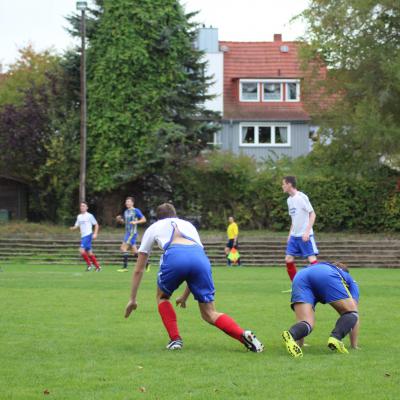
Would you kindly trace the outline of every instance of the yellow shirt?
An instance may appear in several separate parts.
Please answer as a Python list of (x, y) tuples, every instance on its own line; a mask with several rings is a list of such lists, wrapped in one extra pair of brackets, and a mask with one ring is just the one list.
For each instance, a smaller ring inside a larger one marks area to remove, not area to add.
[(227, 229), (227, 235), (229, 240), (233, 239), (238, 236), (239, 232), (238, 225), (234, 222), (230, 224), (229, 225)]

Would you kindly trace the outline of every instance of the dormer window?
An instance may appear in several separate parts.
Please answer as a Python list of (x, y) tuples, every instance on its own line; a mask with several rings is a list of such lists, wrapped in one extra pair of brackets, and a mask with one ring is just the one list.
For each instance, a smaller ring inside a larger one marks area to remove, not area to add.
[[(241, 102), (300, 102), (300, 80), (296, 79), (241, 79), (239, 83), (239, 98)], [(263, 96), (260, 96), (261, 92)]]
[(259, 100), (259, 83), (255, 81), (253, 82), (240, 82), (240, 101), (249, 102), (258, 102)]

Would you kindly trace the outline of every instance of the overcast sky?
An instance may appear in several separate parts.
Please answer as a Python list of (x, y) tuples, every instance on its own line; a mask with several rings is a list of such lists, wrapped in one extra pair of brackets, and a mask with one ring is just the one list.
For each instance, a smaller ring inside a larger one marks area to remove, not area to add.
[[(282, 33), (284, 39), (292, 40), (303, 34), (304, 26), (300, 23), (290, 24), (290, 19), (307, 7), (308, 0), (181, 0), (187, 11), (201, 11), (196, 19), (207, 26), (211, 25), (219, 29), (219, 36), (221, 40), (247, 41), (260, 41), (271, 40), (274, 33)], [(18, 49), (31, 43), (37, 51), (52, 47), (59, 51), (73, 45), (73, 41), (65, 30), (67, 24), (64, 17), (75, 11), (76, 0), (0, 0), (0, 62), (4, 67), (15, 60), (18, 54)]]

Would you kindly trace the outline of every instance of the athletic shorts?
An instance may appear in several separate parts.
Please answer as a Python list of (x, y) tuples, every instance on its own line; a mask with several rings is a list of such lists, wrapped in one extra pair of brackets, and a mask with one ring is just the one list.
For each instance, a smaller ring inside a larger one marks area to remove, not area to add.
[(319, 254), (319, 252), (315, 242), (314, 236), (312, 234), (307, 242), (303, 241), (302, 237), (291, 236), (287, 244), (286, 255), (290, 255), (293, 256), (306, 258), (310, 256), (317, 255)]
[(318, 302), (323, 304), (330, 303), (344, 299), (353, 298), (343, 279), (338, 271), (326, 264), (318, 263), (305, 268), (297, 273), (293, 281), (292, 286), (291, 306), (293, 307), (294, 303), (306, 303), (310, 304), (314, 307)]
[(234, 239), (229, 239), (227, 243), (226, 242), (226, 247), (232, 249), (234, 246), (237, 250), (239, 247), (238, 243), (237, 241), (235, 247), (234, 244)]
[(185, 281), (186, 281), (194, 297), (198, 302), (207, 303), (214, 301), (215, 290), (212, 275), (210, 262), (202, 247), (198, 245), (189, 245), (173, 244), (168, 247), (163, 256), (158, 275), (158, 286), (162, 292), (171, 296), (176, 289)]
[(85, 236), (81, 238), (81, 242), (80, 247), (87, 251), (90, 251), (92, 248), (92, 240), (93, 234), (92, 234)]
[(136, 233), (131, 233), (127, 232), (124, 237), (123, 242), (131, 246), (135, 245), (136, 243), (137, 238), (138, 234)]

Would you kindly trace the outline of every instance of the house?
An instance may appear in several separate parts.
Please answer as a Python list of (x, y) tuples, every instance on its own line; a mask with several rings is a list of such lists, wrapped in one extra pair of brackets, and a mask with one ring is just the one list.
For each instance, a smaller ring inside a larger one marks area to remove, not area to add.
[(28, 201), (28, 187), (27, 183), (22, 180), (18, 178), (7, 175), (0, 175), (0, 210), (6, 210), (8, 214), (11, 219), (27, 219)]
[(199, 31), (196, 45), (198, 49), (204, 51), (206, 60), (208, 61), (206, 73), (214, 78), (208, 93), (215, 95), (214, 99), (206, 102), (205, 107), (220, 112), (222, 117), (222, 130), (215, 134), (210, 143), (220, 149), (250, 156), (260, 161), (270, 158), (285, 156), (293, 158), (306, 154), (311, 150), (310, 134), (314, 129), (309, 113), (306, 111), (303, 93), (304, 73), (301, 68), (298, 52), (298, 42), (283, 41), (281, 34), (275, 34), (272, 42), (240, 42), (218, 41), (218, 29), (202, 27)]

